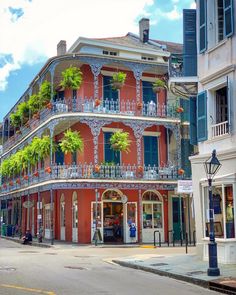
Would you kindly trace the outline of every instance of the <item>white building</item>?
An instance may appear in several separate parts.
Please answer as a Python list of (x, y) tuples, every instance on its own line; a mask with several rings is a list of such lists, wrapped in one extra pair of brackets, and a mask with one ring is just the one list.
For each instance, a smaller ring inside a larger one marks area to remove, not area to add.
[(190, 158), (192, 167), (192, 177), (193, 181), (196, 219), (197, 249), (199, 254), (204, 260), (208, 260), (209, 223), (208, 216), (209, 201), (207, 180), (203, 164), (211, 155), (213, 149), (216, 149), (217, 157), (221, 163), (222, 167), (213, 179), (213, 191), (215, 232), (218, 254), (218, 262), (225, 263), (236, 263), (235, 215), (236, 199), (236, 104), (235, 96), (236, 92), (236, 38), (235, 34), (236, 28), (236, 22), (233, 21), (236, 16), (236, 3), (232, 0), (197, 0), (197, 46), (198, 56), (197, 60), (198, 64), (198, 94), (196, 100), (192, 100), (190, 108), (191, 128), (191, 141), (198, 145), (198, 153)]

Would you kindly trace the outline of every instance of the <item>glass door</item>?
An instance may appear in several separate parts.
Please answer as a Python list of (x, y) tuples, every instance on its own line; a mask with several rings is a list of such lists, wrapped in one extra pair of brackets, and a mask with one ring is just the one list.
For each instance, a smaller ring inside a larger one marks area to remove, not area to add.
[(99, 233), (99, 238), (98, 242), (103, 243), (103, 203), (101, 202), (97, 202), (97, 220), (96, 217), (96, 202), (92, 202), (91, 205), (91, 242), (94, 242), (94, 238), (96, 227), (96, 222), (97, 224), (97, 229), (99, 230), (100, 234)]
[[(124, 234), (125, 232), (124, 241), (126, 243), (132, 243), (137, 242), (138, 238), (138, 231), (137, 212), (137, 202), (128, 202), (128, 203), (124, 205)], [(135, 232), (135, 236), (133, 237), (130, 230), (132, 226), (135, 226), (136, 230)]]

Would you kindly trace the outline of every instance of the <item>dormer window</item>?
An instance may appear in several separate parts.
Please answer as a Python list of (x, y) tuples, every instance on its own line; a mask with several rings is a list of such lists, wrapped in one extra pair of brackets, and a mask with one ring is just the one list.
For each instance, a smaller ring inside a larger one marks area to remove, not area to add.
[(150, 61), (154, 61), (156, 59), (154, 57), (146, 56), (141, 56), (141, 59), (144, 60)]
[(119, 54), (117, 52), (113, 51), (111, 51), (103, 50), (103, 55), (117, 56)]

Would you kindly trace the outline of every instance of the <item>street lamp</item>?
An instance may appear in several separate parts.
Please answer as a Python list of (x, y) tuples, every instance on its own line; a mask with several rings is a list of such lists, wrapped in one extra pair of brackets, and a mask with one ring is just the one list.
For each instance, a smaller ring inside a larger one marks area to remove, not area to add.
[(215, 242), (214, 223), (214, 211), (213, 206), (212, 185), (212, 180), (215, 175), (221, 167), (221, 163), (219, 161), (216, 156), (216, 150), (213, 150), (212, 155), (204, 164), (204, 166), (206, 173), (208, 181), (209, 201), (209, 210), (210, 228), (208, 249), (209, 257), (209, 267), (207, 272), (209, 277), (210, 276), (218, 276), (220, 275), (220, 271), (218, 267), (217, 256), (217, 243)]

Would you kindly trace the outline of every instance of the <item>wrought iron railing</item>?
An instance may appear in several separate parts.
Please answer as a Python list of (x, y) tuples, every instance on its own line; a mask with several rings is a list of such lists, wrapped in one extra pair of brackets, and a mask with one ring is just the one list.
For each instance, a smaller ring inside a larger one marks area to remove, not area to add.
[(78, 112), (85, 113), (90, 113), (111, 114), (122, 115), (137, 116), (157, 118), (165, 118), (176, 119), (180, 117), (179, 113), (176, 110), (176, 105), (156, 104), (152, 101), (147, 103), (138, 104), (133, 100), (120, 100), (122, 101), (110, 99), (99, 100), (92, 98), (79, 98), (75, 99), (66, 99), (58, 100), (53, 102), (50, 109), (46, 108), (39, 113), (37, 117), (34, 116), (11, 137), (3, 144), (3, 152), (7, 151), (14, 144), (19, 141), (31, 131), (35, 129), (52, 116), (58, 114)]
[(37, 171), (32, 172), (28, 175), (21, 176), (15, 177), (9, 180), (4, 179), (1, 188), (1, 193), (7, 192), (23, 188), (27, 188), (28, 186), (50, 180), (84, 179), (125, 180), (142, 180), (146, 181), (155, 180), (176, 180), (183, 176), (178, 175), (178, 169), (174, 166), (151, 166), (121, 165), (100, 165), (88, 164), (84, 164), (72, 165), (54, 165), (45, 169), (40, 169)]

